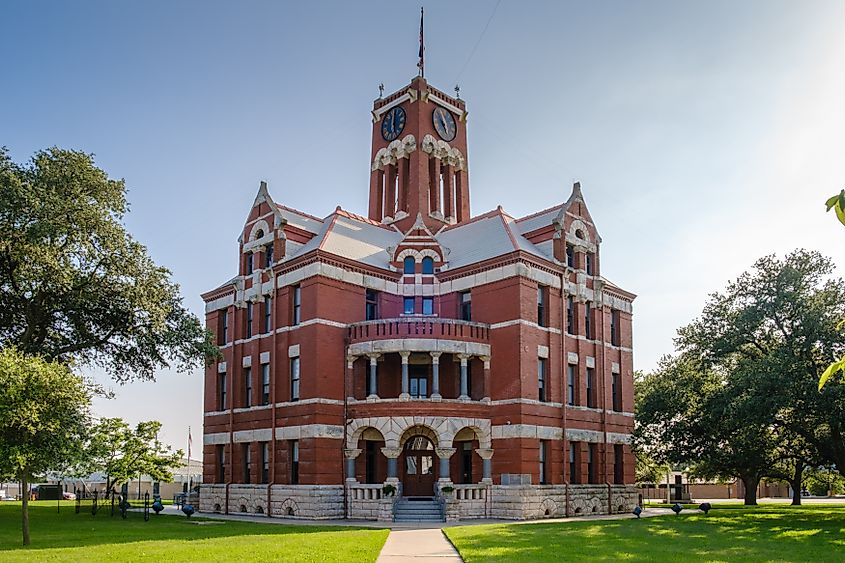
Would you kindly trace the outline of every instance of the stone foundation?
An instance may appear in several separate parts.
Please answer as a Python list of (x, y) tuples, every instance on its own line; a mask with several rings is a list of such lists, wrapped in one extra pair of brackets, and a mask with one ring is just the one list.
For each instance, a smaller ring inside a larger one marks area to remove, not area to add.
[[(274, 517), (313, 519), (339, 519), (344, 517), (343, 502), (343, 487), (339, 485), (255, 485), (233, 484), (228, 486), (228, 514), (268, 514)], [(227, 511), (226, 485), (201, 485), (199, 506), (200, 512), (223, 513)]]
[[(525, 520), (574, 516), (604, 515), (611, 513), (630, 513), (638, 501), (637, 490), (633, 485), (535, 485), (524, 484), (505, 485), (478, 484), (474, 485), (454, 485), (454, 492), (444, 498), (446, 521), (492, 518), (498, 519)], [(354, 519), (392, 521), (393, 505), (397, 497), (384, 497), (380, 485), (364, 485), (348, 483), (347, 487), (347, 512), (344, 516), (344, 485), (270, 485), (269, 514), (274, 517), (313, 519)], [(268, 486), (233, 484), (228, 488), (228, 514), (268, 514)], [(226, 512), (226, 485), (202, 485), (200, 491), (199, 512)]]

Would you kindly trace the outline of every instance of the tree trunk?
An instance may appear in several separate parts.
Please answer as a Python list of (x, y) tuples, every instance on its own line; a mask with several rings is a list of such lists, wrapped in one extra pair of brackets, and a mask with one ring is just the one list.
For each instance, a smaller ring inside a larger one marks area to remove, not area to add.
[(750, 506), (757, 505), (757, 487), (759, 483), (759, 478), (755, 476), (740, 476), (744, 486), (744, 504)]
[(28, 515), (29, 494), (30, 496), (28, 478), (25, 474), (21, 479), (22, 515), (22, 524), (23, 546), (31, 545), (30, 544), (29, 513)]
[(803, 478), (804, 463), (801, 461), (796, 461), (793, 476), (789, 483), (793, 491), (792, 505), (797, 506), (801, 506), (801, 494)]

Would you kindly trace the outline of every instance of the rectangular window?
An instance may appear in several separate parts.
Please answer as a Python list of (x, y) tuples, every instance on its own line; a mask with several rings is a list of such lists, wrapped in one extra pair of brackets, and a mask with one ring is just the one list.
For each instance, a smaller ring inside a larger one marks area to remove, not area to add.
[(252, 378), (251, 369), (252, 368), (248, 367), (243, 369), (244, 385), (244, 394), (243, 407), (249, 407), (253, 404), (252, 391)]
[(620, 335), (619, 331), (620, 325), (620, 311), (615, 309), (611, 311), (610, 323), (611, 341), (612, 346), (620, 346)]
[(290, 359), (291, 396), (291, 401), (297, 401), (300, 397), (300, 357), (295, 357)]
[(568, 243), (566, 246), (566, 265), (570, 268), (575, 268), (575, 256), (574, 247)]
[(265, 334), (270, 332), (272, 327), (272, 298), (268, 296), (264, 300), (264, 306), (263, 331)]
[(578, 467), (578, 452), (580, 445), (578, 442), (570, 442), (569, 445), (569, 483), (574, 484), (580, 484), (580, 471)]
[(261, 442), (261, 483), (265, 484), (269, 483), (269, 473), (270, 459), (269, 442)]
[(586, 253), (586, 274), (590, 276), (594, 275), (594, 253)]
[(155, 481), (153, 482), (153, 486), (152, 493), (153, 497), (160, 496), (160, 481)]
[(424, 315), (434, 315), (434, 301), (433, 297), (424, 297), (422, 300), (422, 304), (423, 308), (422, 311)]
[(539, 401), (543, 402), (547, 400), (546, 393), (546, 358), (538, 358), (538, 397)]
[(539, 484), (548, 484), (548, 465), (547, 461), (548, 457), (548, 442), (544, 440), (541, 440), (539, 446)]
[(472, 321), (471, 310), (471, 293), (468, 291), (460, 293), (460, 316), (461, 320), (468, 321)]
[(409, 365), (409, 390), (412, 398), (427, 398), (428, 367), (423, 365)]
[(585, 302), (585, 337), (590, 340), (593, 339), (592, 314), (592, 310), (590, 302)]
[(621, 383), (621, 377), (619, 373), (612, 373), (612, 410), (619, 412), (623, 411), (622, 410)]
[(246, 311), (245, 330), (246, 338), (251, 338), (253, 334), (253, 305), (252, 301), (247, 303)]
[(367, 440), (365, 443), (365, 482), (369, 484), (375, 484), (377, 481), (376, 471), (377, 467), (377, 454), (378, 450), (376, 441)]
[(262, 392), (261, 405), (268, 405), (270, 402), (270, 367), (269, 363), (261, 364), (262, 376)]
[(567, 404), (573, 407), (576, 403), (577, 380), (576, 373), (577, 366), (573, 364), (568, 364), (567, 377)]
[(587, 407), (592, 408), (596, 408), (596, 392), (595, 369), (588, 367), (586, 369), (587, 402)]
[(294, 326), (299, 325), (301, 321), (301, 288), (298, 284), (292, 287), (292, 308), (291, 325)]
[(597, 446), (595, 443), (590, 443), (588, 446), (588, 483), (592, 484), (596, 484), (598, 481), (596, 472), (597, 466), (597, 452), (596, 454)]
[(622, 444), (614, 444), (614, 483), (618, 485), (624, 484), (624, 452)]
[(404, 297), (403, 302), (403, 314), (410, 315), (415, 313), (415, 297)]
[(546, 320), (547, 296), (547, 288), (543, 286), (538, 286), (537, 297), (537, 324), (544, 328), (547, 324)]
[(265, 249), (265, 268), (271, 267), (274, 262), (274, 248), (273, 244), (269, 244), (264, 247)]
[(246, 275), (249, 275), (253, 273), (254, 267), (254, 261), (252, 252), (247, 252), (246, 257)]
[(216, 445), (216, 483), (224, 483), (226, 479), (225, 478), (225, 445)]
[(222, 411), (227, 408), (227, 388), (226, 373), (218, 373), (218, 410)]
[(375, 320), (379, 318), (378, 311), (378, 292), (367, 288), (365, 296), (365, 320)]
[(290, 469), (290, 484), (299, 484), (299, 444), (297, 440), (291, 440), (289, 443)]
[(571, 296), (567, 296), (567, 313), (566, 311), (567, 318), (567, 323), (566, 330), (568, 334), (574, 334), (574, 309), (575, 307), (574, 302), (574, 298)]
[(251, 472), (251, 444), (246, 443), (242, 445), (243, 461), (243, 484), (250, 484)]
[(220, 345), (224, 345), (228, 343), (228, 310), (224, 309), (219, 316), (220, 321), (219, 336), (219, 341)]

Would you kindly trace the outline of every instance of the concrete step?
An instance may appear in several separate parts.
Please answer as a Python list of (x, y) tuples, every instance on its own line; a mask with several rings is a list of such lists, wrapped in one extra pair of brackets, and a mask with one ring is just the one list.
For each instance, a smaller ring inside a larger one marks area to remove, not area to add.
[(426, 500), (411, 501), (404, 499), (397, 502), (394, 509), (394, 521), (399, 522), (412, 522), (416, 521), (431, 522), (442, 522), (443, 518), (441, 512), (440, 504), (436, 501)]

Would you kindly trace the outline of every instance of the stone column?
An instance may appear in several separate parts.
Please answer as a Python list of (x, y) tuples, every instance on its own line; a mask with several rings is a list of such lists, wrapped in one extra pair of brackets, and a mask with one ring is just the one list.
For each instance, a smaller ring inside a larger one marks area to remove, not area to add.
[(371, 394), (366, 398), (371, 399), (378, 399), (377, 378), (377, 361), (381, 354), (369, 354), (370, 364), (370, 370), (369, 374), (370, 380), (370, 386)]
[(351, 400), (354, 399), (354, 363), (358, 356), (347, 355), (347, 359), (346, 382), (347, 398)]
[(400, 351), (399, 353), (401, 357), (401, 393), (399, 397), (401, 399), (410, 399), (409, 390), (409, 365), (408, 365), (410, 353), (409, 351)]
[(439, 377), (439, 360), (442, 352), (430, 352), (432, 359), (432, 390), (431, 399), (436, 400), (441, 400)]
[(386, 483), (394, 484), (398, 483), (398, 458), (402, 452), (402, 448), (396, 448), (384, 447), (380, 450), (387, 459), (387, 476)]
[(442, 484), (451, 483), (449, 461), (451, 456), (456, 452), (456, 448), (450, 447), (440, 447), (435, 448), (435, 452), (439, 459), (439, 474), (438, 483)]
[(362, 449), (350, 449), (346, 448), (348, 449), (344, 449), (344, 454), (346, 461), (346, 482), (357, 482), (355, 474), (355, 461), (357, 457), (361, 453)]
[(490, 360), (490, 356), (480, 356), (480, 358), (483, 362), (483, 394), (482, 401), (491, 401), (491, 395)]
[(482, 483), (492, 483), (492, 457), (494, 450), (490, 448), (479, 448), (475, 450), (482, 459), (483, 465), (483, 470)]
[(468, 389), (467, 370), (468, 361), (471, 356), (464, 354), (457, 354), (460, 361), (460, 394), (458, 398), (459, 400), (468, 401), (470, 400)]

